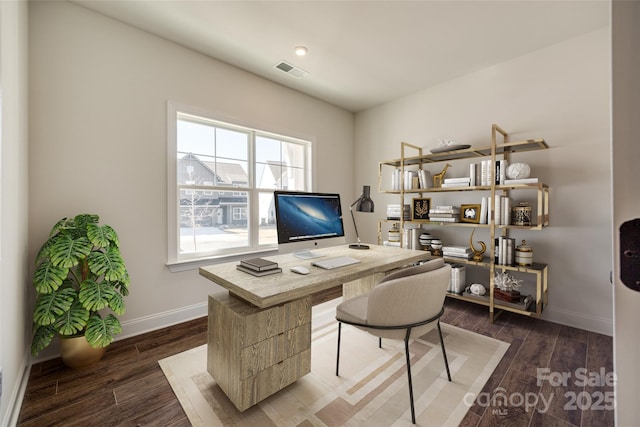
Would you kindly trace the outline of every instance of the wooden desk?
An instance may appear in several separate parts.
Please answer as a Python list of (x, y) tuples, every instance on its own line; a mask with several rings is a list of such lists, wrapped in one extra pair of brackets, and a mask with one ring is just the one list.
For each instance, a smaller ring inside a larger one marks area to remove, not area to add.
[[(208, 340), (207, 370), (239, 410), (243, 411), (285, 387), (310, 372), (311, 354), (311, 294), (343, 284), (350, 288), (344, 294), (349, 295), (365, 292), (377, 283), (380, 277), (386, 272), (430, 258), (429, 252), (372, 245), (370, 250), (354, 250), (344, 246), (313, 250), (328, 258), (348, 255), (362, 262), (331, 270), (325, 270), (311, 265), (312, 260), (303, 260), (288, 254), (264, 257), (278, 263), (284, 272), (261, 277), (255, 277), (236, 269), (238, 261), (199, 268), (200, 274), (227, 289), (230, 293), (209, 295)], [(292, 266), (307, 266), (312, 272), (307, 275), (301, 275), (288, 271)]]

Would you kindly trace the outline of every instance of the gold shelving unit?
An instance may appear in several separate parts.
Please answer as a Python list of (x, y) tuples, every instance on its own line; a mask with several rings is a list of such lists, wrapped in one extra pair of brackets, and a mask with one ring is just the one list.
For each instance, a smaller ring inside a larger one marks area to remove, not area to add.
[[(508, 133), (499, 126), (494, 124), (491, 133), (491, 144), (487, 146), (435, 153), (423, 154), (423, 148), (401, 141), (400, 158), (379, 162), (378, 179), (378, 192), (385, 194), (394, 194), (398, 196), (401, 208), (400, 219), (382, 219), (378, 221), (378, 242), (382, 243), (384, 230), (388, 224), (398, 223), (400, 227), (400, 245), (405, 246), (403, 231), (408, 224), (416, 224), (447, 227), (485, 228), (489, 230), (490, 242), (487, 253), (495, 254), (495, 238), (499, 236), (507, 237), (510, 231), (518, 231), (541, 230), (549, 225), (549, 186), (542, 183), (506, 185), (497, 185), (493, 179), (491, 185), (448, 188), (405, 188), (403, 178), (408, 167), (422, 169), (424, 165), (460, 160), (482, 158), (490, 158), (492, 165), (503, 159), (509, 162), (512, 154), (550, 148), (544, 139), (531, 139), (519, 141), (509, 141)], [(540, 316), (548, 298), (548, 265), (535, 262), (532, 266), (514, 266), (495, 264), (493, 255), (479, 262), (455, 258), (445, 258), (446, 261), (486, 268), (489, 272), (489, 292), (487, 296), (480, 297), (471, 295), (448, 294), (449, 297), (487, 306), (492, 322), (500, 309), (534, 317)], [(454, 223), (433, 221), (413, 221), (404, 219), (402, 209), (408, 196), (422, 197), (429, 193), (454, 193), (456, 192), (490, 192), (490, 201), (491, 221), (487, 224), (464, 223), (458, 222)], [(503, 225), (495, 225), (495, 199), (497, 194), (508, 196), (510, 191), (528, 190), (535, 191), (537, 196), (535, 223), (529, 226)], [(533, 275), (535, 279), (535, 304), (530, 309), (496, 299), (494, 295), (494, 279), (496, 271), (511, 271)], [(399, 169), (400, 173), (399, 190), (391, 190), (384, 187), (384, 168)]]

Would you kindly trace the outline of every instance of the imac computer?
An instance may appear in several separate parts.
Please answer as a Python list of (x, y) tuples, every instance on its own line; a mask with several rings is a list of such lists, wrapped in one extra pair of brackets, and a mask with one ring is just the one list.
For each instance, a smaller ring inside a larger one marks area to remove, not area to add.
[(274, 191), (274, 197), (276, 222), (279, 248), (281, 252), (292, 252), (299, 258), (308, 259), (321, 256), (311, 250), (315, 248), (333, 246), (345, 243), (345, 239), (340, 198), (338, 193), (324, 193), (281, 191)]

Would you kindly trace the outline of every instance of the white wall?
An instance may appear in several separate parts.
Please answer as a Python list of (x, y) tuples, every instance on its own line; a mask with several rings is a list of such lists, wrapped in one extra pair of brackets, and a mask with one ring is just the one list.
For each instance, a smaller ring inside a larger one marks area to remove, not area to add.
[[(535, 261), (549, 263), (549, 303), (542, 316), (549, 320), (607, 334), (612, 334), (612, 293), (609, 275), (611, 269), (609, 145), (610, 137), (609, 112), (610, 52), (608, 27), (445, 83), (356, 115), (356, 157), (361, 165), (356, 172), (356, 184), (377, 182), (377, 165), (380, 160), (400, 158), (400, 142), (404, 141), (428, 149), (444, 138), (477, 146), (490, 145), (491, 124), (496, 123), (510, 133), (512, 140), (544, 138), (552, 149), (513, 156), (512, 161), (525, 161), (531, 165), (532, 175), (540, 178), (551, 187), (550, 227), (542, 231), (511, 234), (518, 239), (525, 239), (534, 246)], [(374, 194), (378, 215), (362, 216), (361, 234), (369, 241), (376, 241), (376, 219), (384, 216), (386, 203), (399, 203), (398, 196)], [(445, 243), (467, 244), (470, 230), (431, 228), (432, 233), (445, 239)], [(429, 194), (435, 204), (480, 203), (460, 196)], [(469, 175), (466, 168), (455, 162), (446, 175), (450, 177)], [(439, 164), (431, 172), (439, 172), (443, 165)], [(480, 240), (481, 235), (476, 232), (473, 240)]]
[(96, 213), (119, 233), (123, 253), (131, 278), (131, 295), (126, 299), (127, 313), (122, 317), (125, 336), (206, 314), (206, 297), (215, 289), (213, 283), (199, 276), (197, 270), (171, 273), (165, 265), (167, 254), (167, 140), (166, 105), (168, 100), (198, 108), (273, 131), (314, 140), (317, 166), (315, 188), (321, 191), (341, 191), (347, 201), (355, 197), (353, 178), (353, 114), (268, 81), (67, 2), (32, 2), (30, 6), (30, 179), (29, 252), (32, 259), (57, 219), (83, 212)]
[(614, 297), (615, 305), (614, 358), (614, 366), (617, 377), (615, 393), (616, 403), (616, 425), (623, 426), (638, 425), (640, 418), (640, 407), (638, 403), (640, 368), (638, 361), (640, 357), (640, 342), (638, 338), (638, 326), (640, 322), (640, 293), (626, 287), (620, 279), (620, 245), (619, 234), (620, 226), (625, 222), (640, 217), (640, 193), (637, 187), (638, 175), (638, 161), (640, 155), (638, 110), (640, 112), (640, 83), (637, 78), (640, 71), (640, 56), (637, 51), (640, 41), (640, 2), (614, 1), (612, 8), (612, 132), (613, 215), (612, 233), (614, 242), (613, 249), (615, 286)]
[(2, 393), (0, 405), (0, 426), (15, 424), (29, 370), (28, 335), (32, 326), (27, 313), (30, 309), (28, 299), (28, 281), (29, 263), (27, 247), (28, 180), (28, 135), (27, 112), (28, 89), (27, 68), (28, 36), (27, 1), (1, 1), (0, 6), (0, 94), (1, 123), (0, 148), (0, 193), (2, 197), (0, 207), (0, 363), (2, 370)]

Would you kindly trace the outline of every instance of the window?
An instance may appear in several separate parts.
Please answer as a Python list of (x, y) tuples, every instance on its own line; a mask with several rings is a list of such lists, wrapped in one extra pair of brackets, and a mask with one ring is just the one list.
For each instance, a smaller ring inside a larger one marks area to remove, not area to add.
[(289, 190), (310, 191), (310, 164), (311, 142), (220, 121), (210, 115), (169, 104), (169, 111), (169, 264), (174, 263), (276, 248), (277, 242), (273, 197), (273, 190)]

